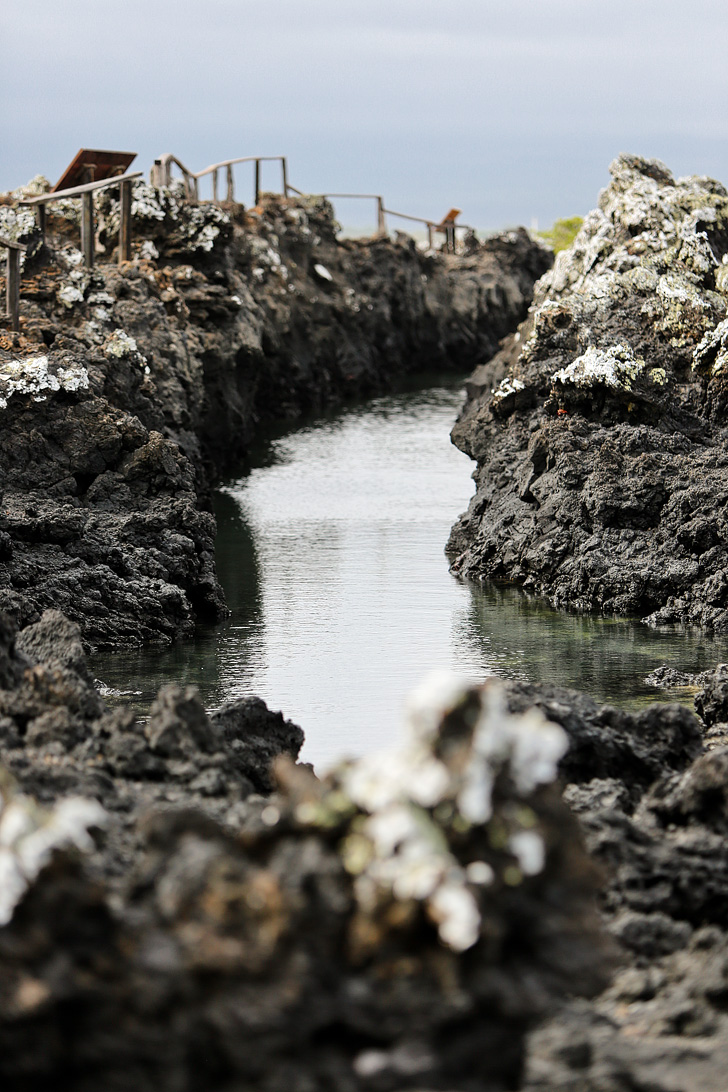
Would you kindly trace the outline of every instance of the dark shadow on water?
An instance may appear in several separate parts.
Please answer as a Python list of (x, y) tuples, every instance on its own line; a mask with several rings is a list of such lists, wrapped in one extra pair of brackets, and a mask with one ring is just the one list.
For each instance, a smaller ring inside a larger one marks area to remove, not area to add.
[(162, 649), (150, 647), (96, 653), (89, 657), (91, 669), (102, 684), (102, 693), (112, 704), (123, 701), (145, 715), (160, 686), (169, 683), (197, 686), (208, 709), (220, 704), (228, 697), (220, 671), (221, 649), (225, 642), (235, 642), (237, 659), (243, 672), (256, 655), (255, 649), (246, 647), (245, 637), (261, 627), (261, 594), (259, 568), (253, 534), (234, 499), (221, 492), (215, 497), (215, 512), (218, 523), (216, 543), (216, 562), (231, 613), (230, 618), (217, 625), (198, 626), (194, 638)]
[(651, 627), (638, 620), (556, 611), (545, 602), (515, 587), (489, 583), (482, 586), (469, 583), (469, 606), (457, 617), (455, 637), (472, 651), (486, 652), (497, 674), (503, 677), (555, 684), (586, 692), (599, 701), (634, 709), (656, 701), (676, 700), (692, 706), (693, 691), (689, 688), (658, 689), (643, 682), (645, 677), (663, 663), (682, 672), (698, 674), (728, 657), (728, 638), (712, 638), (699, 631), (675, 627)]

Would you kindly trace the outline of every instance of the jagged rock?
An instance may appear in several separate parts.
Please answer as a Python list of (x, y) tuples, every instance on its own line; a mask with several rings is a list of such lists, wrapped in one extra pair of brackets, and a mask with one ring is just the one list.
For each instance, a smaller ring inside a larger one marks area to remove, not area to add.
[(570, 746), (560, 765), (561, 774), (568, 782), (578, 784), (604, 778), (617, 780), (629, 792), (639, 795), (661, 775), (668, 771), (683, 769), (701, 754), (703, 748), (701, 728), (695, 716), (684, 706), (676, 704), (654, 705), (636, 714), (598, 703), (586, 695), (550, 684), (505, 683), (509, 708), (516, 713), (535, 706), (549, 719), (561, 725), (569, 736)]
[[(123, 707), (97, 716), (77, 695), (89, 686), (77, 628), (53, 611), (16, 639), (8, 624), (0, 653), (12, 686), (0, 693), (0, 754), (23, 787), (52, 814), (68, 794), (93, 798), (107, 810), (103, 840), (80, 864), (76, 851), (54, 851), (0, 930), (0, 1073), (9, 1087), (29, 1087), (48, 1073), (72, 1086), (134, 1088), (222, 1087), (220, 1073), (254, 1087), (383, 1090), (430, 1087), (517, 1088), (524, 1059), (524, 1036), (540, 1013), (550, 1018), (528, 1041), (525, 1089), (631, 1090), (650, 1074), (668, 1092), (670, 1076), (710, 1087), (722, 1058), (724, 909), (728, 895), (724, 848), (728, 792), (728, 750), (701, 753), (699, 722), (682, 706), (655, 706), (636, 714), (614, 710), (566, 689), (509, 682), (470, 692), (441, 683), (425, 691), (411, 712), (412, 730), (407, 750), (343, 765), (323, 782), (293, 762), (301, 744), (301, 731), (254, 699), (230, 703), (208, 718), (194, 690), (173, 685), (161, 691), (145, 726)], [(610, 987), (585, 1008), (573, 1000), (558, 1008), (564, 990), (592, 993), (604, 984), (607, 949), (593, 918), (595, 874), (582, 853), (576, 823), (547, 783), (558, 768), (593, 861), (603, 870), (599, 905), (624, 963)], [(260, 798), (272, 785), (269, 763), (276, 753), (278, 793)], [(690, 1052), (696, 1035), (705, 1045), (699, 1059)]]
[[(60, 1087), (132, 1089), (263, 1088), (271, 1092), (305, 1092), (313, 1087), (368, 1092), (457, 1087), (503, 1092), (519, 1085), (525, 1031), (565, 993), (591, 994), (603, 984), (609, 955), (593, 909), (595, 875), (584, 855), (574, 821), (551, 784), (566, 740), (562, 731), (535, 712), (509, 715), (496, 685), (474, 690), (440, 680), (413, 704), (409, 738), (400, 752), (343, 766), (322, 782), (287, 758), (278, 767), (279, 791), (269, 799), (251, 798), (238, 836), (198, 812), (163, 810), (146, 821), (144, 854), (130, 883), (118, 890), (111, 910), (75, 858), (58, 849), (21, 896), (0, 936), (0, 1074), (9, 1089), (52, 1078)], [(161, 697), (155, 717), (200, 721), (190, 696), (178, 689)], [(261, 709), (247, 709), (247, 718), (260, 721)], [(226, 710), (231, 725), (242, 712)]]
[[(623, 966), (608, 989), (592, 1002), (569, 1002), (529, 1038), (524, 1088), (529, 1092), (632, 1092), (636, 1088), (670, 1092), (702, 1092), (723, 1087), (728, 1021), (725, 1014), (726, 962), (725, 904), (728, 897), (728, 876), (724, 853), (728, 792), (728, 750), (724, 745), (701, 755), (696, 721), (675, 706), (654, 706), (637, 715), (599, 708), (581, 695), (561, 690), (556, 701), (552, 687), (508, 685), (519, 710), (530, 700), (567, 729), (572, 747), (559, 764), (567, 783), (563, 797), (578, 817), (592, 858), (603, 867), (605, 882), (599, 902), (610, 933), (622, 951)], [(647, 763), (655, 782), (635, 753), (650, 751), (650, 736), (642, 733), (643, 726), (651, 724), (654, 760)], [(584, 763), (580, 758), (580, 740), (588, 740)], [(605, 732), (600, 741), (595, 728)]]
[[(428, 369), (464, 370), (496, 352), (499, 340), (524, 316), (535, 279), (549, 267), (551, 254), (523, 231), (505, 233), (454, 256), (380, 240), (336, 240), (332, 206), (321, 199), (265, 197), (256, 211), (185, 202), (179, 187), (159, 191), (139, 181), (132, 194), (136, 258), (120, 267), (111, 260), (118, 222), (118, 201), (106, 193), (100, 198), (98, 242), (108, 248), (91, 272), (83, 268), (81, 252), (68, 243), (69, 218), (78, 236), (76, 203), (50, 205), (47, 244), (27, 259), (21, 289), (21, 334), (0, 338), (0, 469), (5, 489), (0, 519), (0, 605), (21, 627), (37, 621), (44, 610), (56, 607), (81, 626), (86, 647), (110, 647), (154, 640), (167, 643), (192, 634), (196, 620), (216, 621), (227, 612), (214, 567), (214, 520), (209, 510), (211, 482), (216, 474), (246, 453), (261, 421), (293, 416), (387, 388), (403, 376)], [(35, 233), (33, 217), (11, 209), (12, 231)]]
[(695, 675), (663, 664), (657, 667), (644, 678), (644, 683), (651, 686), (668, 689), (698, 686), (703, 679), (703, 674)]
[(721, 631), (728, 627), (728, 560), (723, 512), (728, 493), (725, 402), (724, 331), (728, 301), (728, 196), (722, 185), (705, 177), (674, 180), (664, 164), (622, 155), (611, 165), (612, 180), (571, 247), (558, 255), (553, 268), (538, 282), (530, 315), (498, 355), (474, 374), (468, 387), (470, 400), (453, 431), (453, 440), (478, 463), (476, 497), (452, 531), (448, 551), (454, 570), (472, 579), (506, 578), (547, 597), (558, 607), (646, 616), (655, 622), (692, 622)]
[(706, 672), (703, 677), (703, 686), (695, 698), (695, 705), (698, 712), (708, 727), (711, 727), (717, 723), (728, 723), (728, 664), (720, 664), (711, 672)]
[(280, 754), (287, 754), (295, 761), (304, 742), (304, 735), (302, 729), (284, 718), (280, 712), (269, 711), (263, 699), (252, 697), (228, 702), (210, 714), (210, 720), (214, 728), (221, 732), (229, 750), (259, 792), (268, 793), (274, 790), (273, 763)]
[(138, 817), (154, 805), (195, 807), (234, 825), (239, 822), (238, 809), (253, 791), (271, 791), (270, 766), (282, 753), (295, 760), (304, 738), (301, 729), (272, 712), (258, 699), (231, 704), (209, 719), (195, 689), (166, 685), (159, 692), (146, 723), (141, 725), (133, 711), (122, 706), (108, 711), (95, 688), (85, 660), (79, 627), (56, 611), (46, 611), (39, 622), (16, 634), (10, 620), (0, 614), (0, 664), (5, 663), (7, 688), (0, 690), (0, 759), (26, 790), (47, 807), (69, 794), (96, 798), (114, 818), (105, 848), (95, 861), (102, 875), (121, 877), (139, 848)]

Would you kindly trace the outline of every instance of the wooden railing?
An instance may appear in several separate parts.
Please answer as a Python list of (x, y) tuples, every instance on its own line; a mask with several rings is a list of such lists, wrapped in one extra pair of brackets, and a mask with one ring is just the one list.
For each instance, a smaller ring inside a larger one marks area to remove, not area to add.
[[(151, 184), (157, 187), (169, 187), (172, 181), (172, 167), (176, 166), (181, 171), (187, 199), (200, 202), (199, 179), (212, 175), (212, 203), (234, 203), (233, 165), (251, 162), (255, 164), (254, 194), (255, 205), (259, 205), (261, 192), (260, 181), (260, 165), (264, 162), (280, 162), (282, 171), (282, 183), (281, 192), (284, 197), (294, 194), (302, 197), (313, 196), (329, 199), (357, 199), (372, 200), (376, 202), (377, 234), (387, 235), (386, 217), (389, 216), (423, 224), (427, 229), (429, 247), (433, 249), (435, 231), (445, 234), (445, 247), (450, 252), (456, 252), (456, 231), (474, 231), (472, 227), (447, 219), (436, 221), (403, 213), (387, 208), (382, 195), (358, 193), (326, 193), (307, 195), (288, 182), (287, 159), (283, 156), (249, 156), (229, 159), (212, 165), (198, 172), (193, 172), (174, 155), (167, 153), (155, 160), (150, 176)], [(219, 198), (218, 172), (226, 170), (226, 194), (224, 202)]]
[(26, 250), (27, 246), (0, 236), (0, 246), (6, 247), (6, 308), (11, 324), (11, 330), (15, 331), (19, 330), (19, 319), (20, 253)]
[(446, 240), (446, 249), (454, 254), (456, 245), (456, 230), (473, 231), (474, 229), (467, 225), (456, 223), (454, 219), (446, 218), (438, 222), (425, 218), (401, 213), (386, 207), (382, 196), (373, 194), (343, 193), (326, 193), (318, 195), (326, 199), (368, 199), (375, 200), (377, 204), (377, 230), (379, 235), (387, 235), (386, 217), (389, 216), (423, 224), (427, 227), (429, 248), (434, 249), (434, 232), (441, 232), (445, 234)]
[[(255, 205), (259, 204), (261, 193), (261, 162), (280, 162), (282, 174), (282, 193), (285, 198), (292, 194), (330, 199), (362, 199), (376, 201), (378, 235), (387, 235), (386, 217), (390, 216), (422, 224), (427, 227), (429, 247), (434, 248), (434, 232), (444, 233), (446, 250), (455, 253), (457, 230), (473, 231), (466, 225), (455, 223), (454, 210), (439, 222), (388, 209), (381, 194), (331, 193), (306, 195), (288, 182), (286, 156), (248, 156), (229, 159), (209, 166), (198, 172), (191, 171), (174, 155), (167, 153), (155, 160), (151, 173), (151, 184), (157, 187), (168, 187), (172, 181), (172, 167), (176, 166), (182, 173), (187, 200), (199, 201), (199, 179), (212, 176), (212, 202), (219, 203), (219, 171), (226, 171), (226, 203), (234, 203), (233, 166), (244, 163), (255, 163), (254, 184)], [(92, 269), (95, 259), (95, 235), (93, 193), (118, 185), (120, 193), (119, 262), (131, 260), (131, 183), (142, 176), (142, 172), (133, 172), (21, 200), (17, 204), (34, 208), (41, 236), (45, 238), (47, 205), (58, 200), (80, 197), (82, 201), (81, 232), (81, 245), (86, 267)], [(7, 309), (13, 331), (19, 329), (19, 254), (27, 248), (23, 245), (0, 237), (0, 246), (5, 246), (7, 254)]]
[(95, 234), (93, 196), (94, 192), (119, 185), (120, 193), (119, 262), (131, 259), (131, 182), (142, 176), (142, 172), (134, 172), (73, 187), (60, 191), (45, 193), (36, 197), (19, 200), (18, 205), (35, 207), (38, 226), (44, 239), (46, 228), (46, 205), (58, 200), (82, 197), (81, 233), (81, 246), (86, 267), (93, 268), (95, 258)]
[(234, 181), (233, 166), (244, 163), (254, 163), (254, 204), (259, 205), (261, 190), (261, 162), (280, 162), (282, 173), (282, 195), (288, 197), (287, 161), (285, 156), (248, 156), (229, 159), (209, 166), (198, 172), (193, 172), (172, 154), (167, 153), (155, 160), (151, 173), (151, 184), (158, 187), (168, 187), (172, 180), (171, 170), (173, 165), (177, 166), (182, 173), (187, 198), (200, 201), (199, 190), (199, 180), (210, 175), (212, 179), (212, 201), (216, 203), (220, 201), (218, 194), (218, 173), (224, 169), (226, 173), (226, 193), (225, 202), (234, 203)]

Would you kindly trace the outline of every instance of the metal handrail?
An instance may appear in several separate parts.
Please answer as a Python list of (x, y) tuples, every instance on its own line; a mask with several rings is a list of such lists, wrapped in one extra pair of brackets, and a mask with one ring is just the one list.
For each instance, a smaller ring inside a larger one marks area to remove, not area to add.
[(143, 176), (143, 172), (131, 172), (61, 190), (23, 199), (17, 202), (21, 206), (35, 207), (38, 226), (43, 240), (46, 232), (46, 205), (54, 201), (78, 197), (82, 197), (81, 242), (86, 268), (93, 268), (95, 256), (95, 237), (93, 193), (119, 185), (120, 192), (119, 262), (130, 260), (131, 256), (131, 182)]

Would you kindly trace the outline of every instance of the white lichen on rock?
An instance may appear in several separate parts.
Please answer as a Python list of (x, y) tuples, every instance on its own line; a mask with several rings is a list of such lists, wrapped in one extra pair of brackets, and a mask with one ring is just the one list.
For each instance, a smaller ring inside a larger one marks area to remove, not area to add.
[(499, 386), (492, 391), (494, 403), (499, 403), (509, 396), (517, 393), (525, 388), (523, 381), (517, 378), (508, 376), (500, 382)]
[(82, 303), (84, 299), (84, 295), (82, 290), (72, 284), (68, 284), (59, 289), (56, 297), (59, 302), (68, 309), (73, 308), (77, 303)]
[[(615, 309), (636, 304), (643, 318), (675, 348), (691, 348), (726, 315), (728, 303), (723, 275), (725, 240), (728, 234), (728, 193), (720, 183), (707, 178), (674, 178), (663, 163), (622, 154), (610, 165), (611, 183), (600, 195), (598, 207), (587, 215), (571, 247), (559, 252), (552, 268), (535, 284), (532, 330), (523, 350), (526, 363), (546, 359), (557, 349), (567, 346), (568, 337), (559, 338), (553, 317), (558, 307), (572, 314), (571, 330), (576, 332), (580, 353), (586, 353), (600, 340), (593, 332), (607, 324)], [(606, 385), (621, 384), (620, 367), (610, 381), (605, 372)], [(619, 336), (625, 345), (631, 340), (627, 331)], [(579, 373), (583, 383), (589, 378)]]
[[(568, 742), (565, 733), (534, 708), (521, 715), (509, 715), (501, 689), (494, 683), (479, 689), (445, 672), (432, 677), (414, 694), (409, 704), (407, 737), (399, 750), (365, 757), (334, 772), (335, 791), (361, 813), (342, 844), (342, 862), (354, 877), (355, 896), (363, 909), (371, 911), (382, 891), (396, 900), (422, 902), (443, 943), (455, 951), (465, 951), (479, 940), (481, 917), (475, 891), (495, 878), (493, 867), (482, 859), (462, 865), (450, 847), (440, 817), (445, 813), (460, 831), (485, 825), (494, 815), (493, 793), (498, 777), (505, 774), (517, 795), (526, 799), (538, 786), (553, 781)], [(538, 830), (517, 823), (506, 843), (522, 876), (535, 875), (544, 868), (546, 850)], [(446, 737), (444, 726), (452, 716), (457, 719), (459, 735)], [(524, 807), (523, 813), (530, 818), (534, 814)]]
[(0, 205), (0, 234), (11, 241), (18, 242), (34, 233), (36, 227), (36, 222), (34, 212), (28, 208)]
[(643, 359), (635, 355), (628, 345), (618, 344), (602, 348), (591, 347), (567, 366), (553, 374), (552, 382), (584, 388), (600, 384), (614, 390), (630, 391), (634, 380), (644, 372), (645, 364)]
[(41, 195), (50, 191), (51, 185), (48, 179), (44, 176), (39, 174), (24, 185), (12, 191), (11, 195), (14, 200), (19, 201)]
[(147, 220), (157, 220), (161, 221), (165, 220), (166, 210), (160, 198), (160, 192), (172, 194), (173, 190), (161, 191), (143, 181), (137, 180), (132, 187), (131, 217)]
[(43, 401), (47, 396), (45, 392), (66, 391), (75, 391), (89, 388), (88, 372), (84, 366), (72, 364), (68, 366), (60, 365), (51, 371), (47, 355), (0, 362), (0, 408), (7, 409), (8, 399), (14, 395), (31, 395), (35, 401)]
[(141, 244), (139, 251), (139, 257), (145, 260), (155, 260), (159, 258), (159, 251), (152, 241), (146, 238)]
[(724, 319), (703, 337), (693, 354), (693, 369), (699, 372), (709, 372), (713, 377), (724, 373), (728, 367), (728, 319)]
[[(12, 242), (21, 242), (33, 235), (36, 229), (35, 215), (31, 209), (0, 205), (0, 234)], [(19, 263), (22, 270), (25, 262), (25, 252), (21, 251), (19, 255)], [(3, 259), (5, 252), (4, 247), (2, 251)]]
[(97, 801), (78, 797), (61, 800), (50, 811), (39, 807), (33, 799), (21, 793), (8, 775), (0, 770), (0, 926), (7, 925), (22, 897), (51, 859), (55, 851), (74, 848), (83, 852), (91, 850), (94, 843), (88, 830), (105, 825), (107, 814)]
[[(146, 236), (137, 256), (150, 261), (158, 258), (165, 243), (169, 241), (178, 252), (211, 251), (223, 228), (230, 228), (231, 222), (227, 213), (216, 204), (208, 202), (200, 204), (187, 200), (183, 184), (178, 180), (168, 187), (158, 188), (138, 179), (132, 185), (131, 213), (136, 232), (140, 229)], [(109, 238), (114, 237), (119, 230), (119, 194), (114, 188), (100, 192), (99, 211), (100, 224)]]
[(127, 334), (124, 330), (117, 328), (107, 339), (104, 345), (104, 354), (111, 357), (121, 358), (132, 355), (138, 351), (136, 340)]
[(253, 276), (259, 281), (264, 280), (268, 272), (273, 272), (284, 280), (288, 279), (288, 270), (282, 261), (278, 248), (280, 244), (276, 234), (270, 233), (267, 238), (251, 237), (248, 243), (251, 255), (256, 263), (252, 270)]

